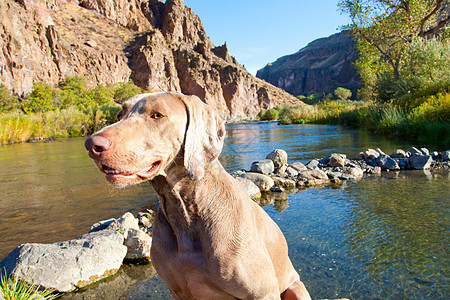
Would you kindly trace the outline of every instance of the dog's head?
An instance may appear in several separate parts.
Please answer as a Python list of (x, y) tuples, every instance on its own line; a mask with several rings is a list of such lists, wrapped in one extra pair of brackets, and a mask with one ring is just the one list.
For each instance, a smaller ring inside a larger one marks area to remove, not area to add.
[(153, 179), (157, 175), (166, 175), (165, 171), (178, 155), (183, 155), (186, 174), (192, 180), (196, 181), (203, 178), (206, 165), (218, 157), (221, 151), (225, 134), (224, 123), (209, 105), (205, 104), (197, 96), (187, 96), (176, 93), (151, 93), (138, 95), (127, 100), (118, 114), (119, 121), (102, 129), (87, 139), (85, 144), (90, 156), (101, 171), (105, 173), (108, 181), (116, 186), (123, 186), (134, 184)]

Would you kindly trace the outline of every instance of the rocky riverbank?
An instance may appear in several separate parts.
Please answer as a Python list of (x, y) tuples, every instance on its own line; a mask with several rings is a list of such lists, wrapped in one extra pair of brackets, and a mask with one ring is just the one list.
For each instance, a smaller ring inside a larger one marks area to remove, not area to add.
[(274, 150), (263, 160), (253, 162), (249, 170), (243, 170), (232, 173), (233, 177), (240, 181), (247, 192), (255, 199), (259, 198), (263, 194), (270, 199), (270, 193), (282, 192), (288, 190), (332, 183), (339, 183), (351, 180), (358, 180), (365, 176), (381, 175), (382, 172), (408, 170), (425, 170), (450, 169), (450, 150), (430, 153), (429, 149), (412, 147), (406, 151), (399, 149), (388, 155), (380, 149), (368, 149), (361, 153), (354, 159), (347, 158), (346, 154), (334, 153), (325, 158), (314, 159), (306, 164), (299, 162), (288, 163), (288, 156), (285, 150), (278, 149)]
[[(128, 212), (119, 218), (101, 221), (93, 225), (88, 233), (74, 240), (51, 244), (24, 244), (19, 246), (0, 262), (0, 270), (5, 270), (8, 276), (17, 276), (31, 284), (53, 289), (61, 293), (76, 291), (114, 274), (119, 271), (117, 278), (129, 283), (134, 281), (132, 271), (124, 272), (119, 270), (130, 267), (130, 263), (150, 263), (151, 231), (152, 210), (138, 214), (137, 218)], [(344, 154), (334, 153), (325, 158), (314, 159), (306, 164), (299, 162), (288, 163), (288, 155), (285, 150), (277, 149), (268, 154), (266, 158), (252, 163), (249, 170), (243, 170), (231, 174), (242, 183), (244, 190), (263, 206), (273, 202), (276, 210), (282, 211), (288, 206), (288, 194), (310, 187), (327, 184), (339, 184), (351, 180), (358, 180), (366, 176), (378, 176), (385, 172), (408, 170), (428, 170), (432, 172), (442, 169), (450, 171), (450, 150), (439, 153), (412, 147), (406, 151), (399, 149), (388, 155), (379, 149), (368, 149), (351, 160)], [(117, 285), (122, 286), (121, 280), (117, 279)]]

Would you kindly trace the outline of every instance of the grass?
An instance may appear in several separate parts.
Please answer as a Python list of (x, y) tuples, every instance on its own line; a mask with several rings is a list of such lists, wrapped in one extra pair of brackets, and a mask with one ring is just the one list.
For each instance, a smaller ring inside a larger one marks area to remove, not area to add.
[(41, 291), (40, 287), (30, 285), (25, 282), (28, 275), (26, 276), (24, 280), (20, 280), (17, 275), (8, 281), (7, 276), (5, 272), (0, 272), (0, 292), (3, 293), (5, 300), (51, 300), (55, 299), (60, 296), (51, 290), (47, 289)]
[(106, 105), (96, 109), (92, 108), (81, 110), (73, 106), (59, 110), (26, 114), (20, 111), (16, 111), (0, 114), (0, 143), (5, 144), (23, 142), (33, 139), (43, 139), (52, 137), (56, 138), (80, 136), (84, 136), (92, 133), (115, 121), (115, 116), (120, 109), (120, 106)]

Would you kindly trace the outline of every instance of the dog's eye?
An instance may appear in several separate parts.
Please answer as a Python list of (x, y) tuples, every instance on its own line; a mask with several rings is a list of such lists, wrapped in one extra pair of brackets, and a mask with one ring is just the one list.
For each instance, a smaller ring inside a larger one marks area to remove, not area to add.
[(150, 117), (153, 119), (159, 119), (164, 117), (164, 115), (162, 115), (162, 114), (158, 112), (153, 112), (155, 113), (152, 113)]

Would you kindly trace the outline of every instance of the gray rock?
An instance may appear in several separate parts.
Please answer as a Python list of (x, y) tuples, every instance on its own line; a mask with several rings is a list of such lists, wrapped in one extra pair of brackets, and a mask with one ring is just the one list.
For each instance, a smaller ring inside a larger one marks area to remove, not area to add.
[(272, 160), (275, 168), (278, 168), (282, 166), (287, 164), (288, 157), (287, 152), (281, 149), (276, 149), (267, 155), (266, 159), (268, 159)]
[(379, 153), (381, 155), (385, 155), (385, 154), (380, 148), (376, 148), (375, 151)]
[(290, 167), (300, 172), (303, 171), (307, 170), (307, 168), (303, 163), (299, 162), (295, 162), (291, 164), (289, 164), (289, 168)]
[(381, 154), (377, 151), (373, 149), (367, 149), (367, 150), (363, 152), (364, 159), (377, 159), (380, 155)]
[(409, 162), (409, 158), (405, 157), (407, 158), (396, 159), (396, 160), (398, 164), (401, 169), (408, 169)]
[(364, 174), (363, 170), (359, 167), (354, 167), (346, 169), (346, 173), (352, 176), (356, 179), (358, 179), (362, 178)]
[(258, 188), (262, 191), (266, 191), (270, 190), (270, 188), (274, 186), (274, 182), (272, 178), (266, 175), (258, 173), (249, 172), (242, 174), (242, 177), (250, 180), (258, 186)]
[(124, 237), (125, 240), (124, 243), (127, 247), (127, 252), (126, 259), (132, 261), (150, 262), (150, 254), (151, 240), (150, 236), (143, 231), (139, 228), (139, 223), (138, 219), (134, 217), (132, 213), (128, 212), (122, 216), (118, 219), (112, 222), (107, 228), (107, 229), (120, 232)]
[(134, 228), (130, 228), (128, 231), (127, 238), (124, 243), (127, 248), (127, 253), (125, 259), (130, 261), (145, 262), (150, 262), (150, 250), (152, 242), (152, 238), (147, 234), (141, 230), (137, 230)]
[(139, 226), (138, 221), (130, 212), (127, 212), (121, 217), (110, 224), (107, 228), (107, 229), (115, 231), (118, 231), (123, 234), (124, 238), (127, 239), (128, 231), (132, 228), (138, 230), (139, 230)]
[(285, 172), (285, 174), (289, 176), (294, 177), (298, 176), (299, 173), (300, 172), (295, 169), (289, 166), (288, 166)]
[(338, 156), (345, 160), (346, 158), (347, 160), (347, 156), (346, 154), (338, 153), (332, 153), (332, 154), (328, 156), (327, 160), (328, 160), (332, 157), (334, 156)]
[(421, 153), (424, 155), (430, 155), (430, 153), (428, 149), (423, 147), (423, 148), (420, 149)]
[(326, 173), (323, 171), (319, 169), (315, 169), (313, 170), (309, 170), (301, 172), (299, 176), (300, 177), (304, 179), (310, 184), (318, 184), (330, 181)]
[(414, 155), (409, 158), (409, 159), (411, 166), (413, 169), (420, 170), (428, 169), (431, 167), (431, 163), (433, 162), (431, 155)]
[(120, 267), (127, 252), (127, 247), (123, 245), (124, 240), (122, 235), (117, 232), (109, 230), (103, 230), (96, 232), (92, 232), (82, 236), (77, 239), (59, 243), (49, 244), (23, 244), (11, 252), (5, 259), (0, 262), (0, 269), (5, 269), (8, 276), (18, 276), (21, 280), (25, 280), (28, 284), (39, 285), (45, 288), (54, 289), (60, 292), (69, 292), (88, 285), (114, 274)]
[(443, 162), (444, 161), (449, 161), (450, 159), (450, 150), (446, 150), (448, 151), (443, 151), (441, 154)]
[(404, 158), (406, 157), (406, 153), (405, 151), (401, 149), (398, 149), (394, 151), (390, 154), (391, 159), (392, 158)]
[(329, 160), (328, 165), (332, 167), (339, 167), (343, 168), (345, 166), (345, 162), (343, 157), (340, 155), (332, 155)]
[(318, 167), (320, 163), (319, 160), (315, 159), (312, 160), (306, 164), (307, 169), (311, 169), (310, 170), (314, 169)]
[(382, 168), (380, 169), (387, 170), (400, 170), (400, 168), (395, 160), (393, 159), (389, 156), (385, 154), (383, 154), (378, 157), (377, 162), (378, 166)]
[(258, 186), (252, 181), (248, 179), (241, 177), (236, 177), (235, 179), (240, 182), (240, 183), (249, 196), (253, 198), (257, 198), (261, 197), (261, 192)]
[(266, 174), (266, 175), (274, 172), (274, 165), (273, 161), (269, 159), (264, 159), (266, 160), (257, 161), (252, 163), (251, 168), (251, 172), (261, 173), (262, 174)]
[(274, 174), (279, 175), (284, 175), (286, 171), (287, 167), (288, 166), (284, 165), (275, 169)]
[(368, 175), (369, 174), (376, 175), (381, 175), (382, 170), (381, 167), (377, 166), (373, 167), (369, 167), (367, 170)]
[(334, 171), (329, 171), (325, 173), (327, 174), (327, 175), (330, 180), (333, 179), (339, 178), (342, 174), (342, 172)]
[(117, 220), (114, 218), (110, 218), (112, 219), (104, 220), (100, 221), (92, 225), (90, 231), (88, 232), (94, 232), (106, 229), (106, 228), (114, 222)]
[(415, 155), (422, 155), (422, 152), (418, 149), (414, 147), (412, 147), (408, 149), (407, 154), (408, 157)]
[(279, 177), (277, 176), (273, 176), (272, 178), (274, 182), (274, 185), (280, 187), (289, 188), (293, 188), (296, 186), (296, 182), (293, 180), (286, 178)]

